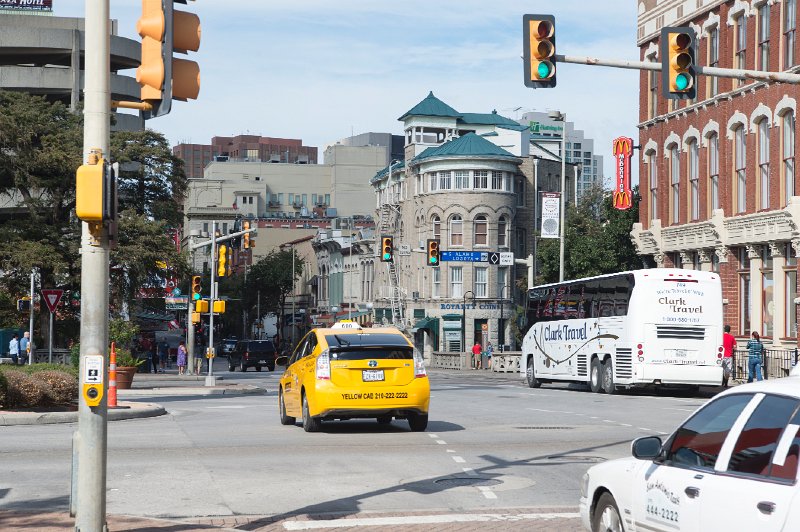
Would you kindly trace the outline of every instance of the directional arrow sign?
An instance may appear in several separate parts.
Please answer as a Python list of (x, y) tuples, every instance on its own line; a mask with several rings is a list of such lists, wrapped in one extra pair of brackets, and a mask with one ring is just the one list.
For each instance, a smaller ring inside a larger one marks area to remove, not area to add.
[(41, 292), (44, 300), (47, 306), (51, 313), (54, 313), (63, 295), (64, 290), (58, 289), (42, 289)]

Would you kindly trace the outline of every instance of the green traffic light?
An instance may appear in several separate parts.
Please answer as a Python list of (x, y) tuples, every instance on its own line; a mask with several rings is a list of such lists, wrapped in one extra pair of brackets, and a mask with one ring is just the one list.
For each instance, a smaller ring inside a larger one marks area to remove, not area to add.
[(199, 293), (194, 293), (193, 295), (193, 299), (196, 301), (201, 299), (201, 294)]
[(545, 61), (543, 61), (538, 64), (537, 69), (537, 75), (540, 79), (544, 79), (549, 77), (551, 73), (551, 64)]
[(391, 255), (388, 253), (384, 253), (383, 256), (384, 260), (388, 260), (391, 259)]
[(686, 90), (689, 86), (690, 79), (688, 75), (684, 73), (681, 73), (676, 76), (675, 81), (675, 86), (676, 90), (681, 91)]
[(436, 264), (438, 261), (436, 257), (430, 257), (430, 263), (432, 264)]

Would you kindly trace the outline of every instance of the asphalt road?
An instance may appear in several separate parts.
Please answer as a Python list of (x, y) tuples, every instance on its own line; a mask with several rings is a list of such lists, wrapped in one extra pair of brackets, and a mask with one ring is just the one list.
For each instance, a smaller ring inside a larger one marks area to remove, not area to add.
[[(168, 416), (109, 423), (108, 443), (107, 513), (176, 519), (209, 516), (270, 516), (270, 522), (298, 515), (336, 514), (348, 518), (381, 515), (479, 515), (487, 512), (532, 515), (556, 512), (560, 517), (550, 529), (580, 529), (576, 516), (580, 477), (595, 462), (629, 455), (629, 441), (641, 435), (666, 434), (707, 399), (644, 394), (608, 396), (556, 384), (529, 390), (519, 379), (474, 372), (433, 372), (430, 420), (427, 432), (411, 433), (405, 421), (395, 421), (388, 427), (364, 420), (324, 423), (322, 433), (308, 434), (299, 427), (279, 425), (276, 388), (278, 373), (222, 373), (225, 377), (266, 387), (267, 396), (136, 397), (164, 405)], [(77, 424), (2, 427), (0, 450), (0, 511), (64, 511), (68, 508), (72, 436)], [(475, 530), (487, 528), (486, 523), (474, 522)]]

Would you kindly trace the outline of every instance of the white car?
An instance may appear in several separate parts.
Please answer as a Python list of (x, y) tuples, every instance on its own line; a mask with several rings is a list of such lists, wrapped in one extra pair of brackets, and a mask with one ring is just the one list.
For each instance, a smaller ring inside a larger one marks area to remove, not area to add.
[(800, 485), (798, 481), (798, 457), (800, 451), (800, 370), (799, 365), (789, 377), (737, 386), (718, 395), (695, 412), (664, 443), (656, 436), (640, 438), (632, 443), (632, 458), (617, 459), (593, 466), (583, 478), (581, 485), (580, 514), (584, 525), (590, 531), (778, 531), (800, 531)]

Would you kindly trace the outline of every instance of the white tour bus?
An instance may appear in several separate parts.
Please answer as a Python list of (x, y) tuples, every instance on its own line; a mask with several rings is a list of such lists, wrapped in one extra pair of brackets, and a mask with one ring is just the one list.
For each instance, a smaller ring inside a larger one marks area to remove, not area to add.
[(587, 382), (593, 392), (613, 393), (622, 388), (650, 385), (720, 385), (722, 378), (722, 298), (720, 277), (716, 273), (682, 269), (646, 269), (539, 286), (528, 291), (528, 330), (522, 344), (521, 370), (531, 388), (552, 381)]

